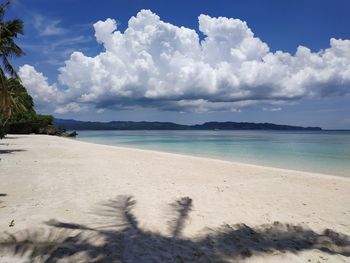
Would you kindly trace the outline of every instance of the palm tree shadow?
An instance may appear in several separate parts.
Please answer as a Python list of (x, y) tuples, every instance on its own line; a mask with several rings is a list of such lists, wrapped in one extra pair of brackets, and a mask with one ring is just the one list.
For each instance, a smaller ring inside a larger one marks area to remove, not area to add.
[(0, 149), (0, 154), (11, 154), (17, 152), (22, 152), (26, 150), (20, 149), (10, 149), (6, 150)]
[(306, 250), (317, 249), (329, 254), (339, 254), (345, 256), (350, 256), (350, 241), (349, 236), (327, 229), (321, 233), (317, 233), (310, 229), (301, 226), (281, 223), (277, 222), (252, 228), (244, 224), (224, 225), (220, 228), (203, 231), (201, 237), (190, 239), (181, 236), (192, 207), (192, 200), (188, 197), (181, 198), (170, 205), (174, 218), (168, 222), (169, 230), (169, 235), (163, 235), (141, 229), (139, 223), (132, 210), (137, 202), (130, 196), (119, 196), (103, 204), (96, 212), (99, 219), (93, 227), (74, 223), (68, 223), (51, 220), (45, 223), (49, 229), (29, 230), (20, 232), (14, 235), (6, 234), (0, 240), (0, 253), (27, 257), (33, 262), (56, 262), (62, 260), (70, 262), (204, 262), (229, 262), (233, 259), (251, 257), (271, 253), (276, 251), (298, 253)]

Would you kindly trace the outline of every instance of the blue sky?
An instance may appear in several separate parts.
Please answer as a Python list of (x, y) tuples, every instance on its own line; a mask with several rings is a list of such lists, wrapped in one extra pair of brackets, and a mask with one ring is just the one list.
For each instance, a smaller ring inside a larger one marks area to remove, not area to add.
[[(350, 81), (346, 74), (349, 68), (350, 46), (345, 40), (350, 39), (349, 19), (350, 2), (346, 0), (324, 1), (282, 1), (278, 0), (256, 1), (251, 0), (239, 1), (210, 0), (192, 1), (139, 1), (16, 0), (10, 10), (9, 17), (23, 18), (25, 25), (25, 35), (18, 41), (26, 53), (24, 57), (14, 60), (14, 64), (21, 69), (23, 82), (32, 94), (40, 112), (53, 114), (57, 117), (87, 120), (127, 120), (172, 121), (182, 123), (199, 123), (207, 121), (245, 121), (281, 123), (329, 128), (350, 128)], [(288, 62), (284, 72), (278, 72), (285, 59), (275, 53), (279, 50), (287, 53), (297, 62)], [(115, 24), (122, 35), (124, 46), (116, 48), (113, 34)], [(144, 12), (137, 16), (134, 26), (128, 25), (128, 20), (143, 9), (150, 9), (152, 13)], [(171, 62), (157, 62), (161, 52), (172, 55)], [(145, 25), (161, 28), (163, 33), (148, 32)], [(151, 43), (138, 43), (140, 35), (156, 41)], [(138, 34), (124, 34), (125, 29), (137, 31), (141, 26), (143, 31)], [(265, 64), (257, 67), (255, 72), (252, 67), (262, 60), (270, 66), (268, 72)], [(99, 42), (95, 37), (96, 28), (92, 25), (99, 20)], [(247, 52), (245, 43), (254, 43), (254, 49)], [(97, 70), (92, 66), (86, 67), (87, 62), (105, 69)], [(218, 20), (217, 17), (235, 18), (240, 20)], [(110, 61), (98, 57), (104, 53), (110, 57)], [(341, 40), (330, 46), (330, 38)], [(307, 47), (309, 51), (299, 50), (297, 55), (298, 46)], [(195, 30), (195, 33), (179, 29), (182, 27)], [(177, 78), (163, 77), (173, 72)], [(127, 72), (129, 77), (124, 80), (121, 72)], [(160, 47), (156, 42), (167, 43), (166, 47)], [(197, 18), (202, 14), (207, 15), (200, 18), (201, 30)], [(129, 48), (130, 43), (137, 43), (137, 47)], [(70, 56), (75, 52), (81, 52), (79, 56)], [(321, 67), (323, 71), (318, 75), (317, 70)], [(315, 56), (319, 56), (320, 61), (315, 62)], [(316, 53), (329, 49), (325, 54)], [(124, 63), (123, 68), (119, 70), (120, 63)], [(198, 43), (207, 39), (206, 44)], [(64, 61), (70, 61), (68, 67)], [(266, 56), (272, 57), (268, 62)], [(115, 20), (105, 22), (109, 18)], [(170, 23), (171, 27), (162, 22)]]

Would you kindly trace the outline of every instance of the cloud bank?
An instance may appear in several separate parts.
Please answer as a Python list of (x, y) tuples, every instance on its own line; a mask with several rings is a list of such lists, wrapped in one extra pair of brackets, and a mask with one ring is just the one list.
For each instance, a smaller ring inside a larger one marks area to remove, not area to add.
[(316, 53), (303, 46), (299, 46), (295, 54), (280, 51), (271, 52), (268, 45), (258, 38), (243, 20), (222, 17), (216, 18), (201, 14), (198, 19), (199, 29), (204, 35), (202, 41), (195, 30), (163, 22), (160, 17), (148, 10), (142, 10), (129, 20), (127, 29), (123, 32), (117, 31), (117, 21), (111, 18), (94, 24), (96, 41), (104, 46), (104, 51), (94, 57), (87, 56), (80, 52), (73, 52), (63, 67), (59, 68), (58, 84), (49, 84), (43, 74), (37, 72), (32, 66), (26, 65), (20, 68), (19, 74), (24, 84), (33, 96), (36, 103), (56, 105), (56, 112), (61, 113), (72, 111), (78, 111), (94, 106), (98, 109), (131, 109), (139, 107), (149, 107), (161, 110), (188, 111), (202, 112), (211, 111), (235, 111), (254, 105), (259, 105), (264, 109), (278, 110), (283, 104), (306, 98), (320, 98), (330, 96), (342, 96), (350, 94), (350, 40), (330, 39), (330, 47)]

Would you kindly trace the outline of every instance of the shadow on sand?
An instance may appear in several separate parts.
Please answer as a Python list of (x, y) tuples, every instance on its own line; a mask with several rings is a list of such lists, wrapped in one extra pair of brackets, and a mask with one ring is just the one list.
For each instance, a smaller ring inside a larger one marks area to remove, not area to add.
[(194, 239), (183, 238), (182, 233), (192, 207), (192, 200), (187, 197), (179, 199), (170, 205), (173, 214), (168, 223), (169, 235), (162, 235), (158, 233), (146, 231), (139, 227), (139, 223), (132, 210), (136, 202), (131, 196), (118, 196), (117, 198), (102, 205), (95, 213), (101, 221), (94, 227), (72, 223), (68, 223), (51, 220), (45, 223), (51, 227), (19, 232), (13, 235), (5, 233), (0, 240), (0, 254), (5, 255), (15, 255), (28, 258), (34, 262), (172, 262), (224, 262), (272, 253), (277, 251), (283, 253), (288, 251), (294, 253), (307, 250), (317, 249), (329, 254), (339, 254), (345, 256), (350, 256), (350, 240), (348, 236), (326, 229), (321, 233), (317, 233), (310, 229), (296, 225), (286, 224), (277, 222), (252, 228), (244, 224), (224, 225), (220, 228), (203, 231), (199, 237)]
[[(2, 205), (3, 202), (5, 202), (0, 199), (0, 208), (3, 208), (7, 206)], [(0, 197), (5, 197), (8, 195), (5, 193), (0, 193)]]
[(6, 135), (4, 139), (7, 139), (5, 140), (10, 139), (10, 140), (13, 139), (19, 139), (20, 137), (13, 135), (9, 135), (11, 136)]
[(0, 154), (11, 154), (17, 152), (22, 152), (26, 150), (20, 149), (10, 149), (6, 150), (0, 149)]
[[(22, 152), (26, 150), (21, 149), (0, 149), (0, 154), (11, 154), (17, 152)], [(8, 140), (8, 139), (12, 140), (13, 139), (17, 139), (20, 137), (13, 136), (9, 136), (11, 137), (6, 136), (4, 139)], [(11, 144), (8, 142), (0, 142), (0, 145), (3, 146), (8, 146)]]

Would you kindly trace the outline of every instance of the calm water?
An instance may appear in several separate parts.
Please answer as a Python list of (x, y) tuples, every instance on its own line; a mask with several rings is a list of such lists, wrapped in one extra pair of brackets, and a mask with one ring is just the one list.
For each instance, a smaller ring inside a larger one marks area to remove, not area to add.
[(291, 131), (79, 131), (78, 140), (104, 144), (131, 147), (200, 156), (236, 161), (267, 166), (339, 175), (344, 176), (350, 176), (350, 132), (346, 131), (299, 132)]

